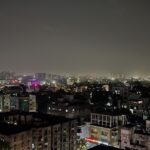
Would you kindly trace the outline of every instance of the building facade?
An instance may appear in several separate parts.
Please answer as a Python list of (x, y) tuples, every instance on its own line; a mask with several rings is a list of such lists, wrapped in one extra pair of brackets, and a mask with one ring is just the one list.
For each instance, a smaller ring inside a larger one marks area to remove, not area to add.
[(8, 150), (76, 150), (77, 148), (77, 121), (72, 119), (67, 119), (63, 117), (58, 117), (50, 115), (44, 115), (36, 113), (29, 113), (21, 112), (23, 113), (15, 112), (13, 114), (8, 112), (6, 113), (0, 114), (0, 121), (1, 119), (0, 128), (0, 145), (1, 149), (5, 148), (7, 146)]
[(116, 147), (119, 147), (120, 131), (120, 127), (125, 124), (127, 123), (127, 119), (126, 115), (120, 113), (116, 113), (114, 114), (110, 112), (110, 113), (106, 111), (107, 112), (97, 113), (91, 113), (91, 123), (89, 131), (89, 137), (86, 138), (86, 141), (89, 142), (97, 144), (103, 144)]
[(122, 127), (121, 130), (121, 149), (126, 150), (150, 150), (150, 135), (147, 131), (141, 130), (140, 131), (135, 129), (137, 128), (134, 126), (124, 126), (126, 127)]

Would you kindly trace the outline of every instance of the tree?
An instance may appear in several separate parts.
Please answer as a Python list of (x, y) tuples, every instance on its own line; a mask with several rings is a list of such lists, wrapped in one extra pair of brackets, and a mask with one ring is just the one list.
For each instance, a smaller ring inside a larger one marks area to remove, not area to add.
[(84, 139), (80, 139), (77, 144), (77, 150), (87, 150), (86, 141)]

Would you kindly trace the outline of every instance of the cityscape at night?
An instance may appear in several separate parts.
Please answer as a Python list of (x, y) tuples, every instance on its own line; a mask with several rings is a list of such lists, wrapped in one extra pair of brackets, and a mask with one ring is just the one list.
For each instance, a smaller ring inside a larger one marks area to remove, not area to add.
[(0, 0), (0, 150), (150, 150), (150, 56), (150, 1), (146, 0), (98, 0), (30, 0)]

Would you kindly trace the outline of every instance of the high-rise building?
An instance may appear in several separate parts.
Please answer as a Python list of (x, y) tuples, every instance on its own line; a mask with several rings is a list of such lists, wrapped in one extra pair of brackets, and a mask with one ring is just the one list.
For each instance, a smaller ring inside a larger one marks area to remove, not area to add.
[(0, 123), (0, 149), (3, 150), (32, 150), (32, 130), (30, 130), (30, 128), (24, 126), (18, 125), (12, 125), (4, 123)]
[(18, 110), (28, 112), (36, 112), (36, 96), (32, 94), (31, 95), (19, 96), (11, 94), (3, 94), (1, 95), (0, 96), (0, 112), (8, 112), (14, 110)]
[(14, 113), (0, 113), (0, 147), (1, 149), (5, 149), (6, 147), (11, 150), (76, 150), (77, 148), (77, 121), (72, 119), (67, 119), (63, 117), (54, 116), (35, 113), (29, 113), (21, 112), (23, 113), (16, 112), (12, 112)]

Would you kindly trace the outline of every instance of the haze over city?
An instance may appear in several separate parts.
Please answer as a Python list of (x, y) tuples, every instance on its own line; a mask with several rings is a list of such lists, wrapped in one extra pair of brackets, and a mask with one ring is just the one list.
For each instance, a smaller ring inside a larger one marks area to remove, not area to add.
[(150, 150), (150, 56), (150, 0), (38, 0), (0, 0), (0, 150)]
[(29, 73), (36, 72), (51, 72), (67, 74), (98, 74), (102, 72), (123, 72), (143, 74), (150, 74), (149, 68), (150, 64), (149, 58), (150, 52), (150, 37), (149, 39), (150, 31), (150, 16), (149, 1), (130, 1), (110, 0), (92, 1), (88, 0), (76, 1), (63, 0), (63, 1), (58, 0), (52, 1), (45, 0), (44, 2), (40, 0), (21, 1), (17, 0), (10, 1), (4, 0), (0, 0), (0, 42), (1, 40), (0, 49), (0, 70), (11, 70), (17, 72), (25, 72)]

